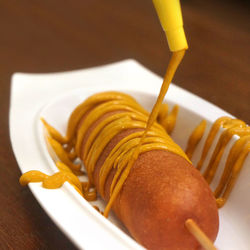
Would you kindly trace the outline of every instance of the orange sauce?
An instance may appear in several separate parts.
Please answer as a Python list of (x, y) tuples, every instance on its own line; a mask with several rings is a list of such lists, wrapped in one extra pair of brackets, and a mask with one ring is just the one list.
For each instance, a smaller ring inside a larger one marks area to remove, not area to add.
[(188, 140), (186, 152), (186, 153), (190, 160), (191, 159), (196, 148), (200, 140), (201, 140), (206, 128), (206, 121), (204, 120), (202, 120), (200, 124), (196, 127), (190, 136)]
[[(219, 183), (214, 192), (216, 199), (218, 207), (222, 207), (228, 199), (229, 195), (232, 190), (234, 186), (245, 159), (250, 151), (250, 127), (242, 121), (238, 119), (234, 119), (229, 117), (221, 117), (215, 121), (206, 139), (200, 159), (197, 165), (197, 169), (200, 170), (202, 166), (215, 137), (221, 127), (223, 131), (218, 141), (208, 165), (206, 167), (203, 175), (206, 180), (209, 184), (213, 181), (215, 175), (218, 169), (218, 166), (227, 145), (233, 136), (236, 135), (240, 137), (234, 144), (230, 151), (222, 174)], [(194, 151), (205, 130), (201, 123), (194, 131), (190, 136), (188, 146), (186, 151), (187, 155), (191, 158)]]

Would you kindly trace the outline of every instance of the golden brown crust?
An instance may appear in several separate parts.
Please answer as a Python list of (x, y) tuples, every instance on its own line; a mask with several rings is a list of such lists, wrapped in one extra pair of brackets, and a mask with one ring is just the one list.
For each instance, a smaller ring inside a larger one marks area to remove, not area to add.
[(182, 158), (172, 153), (165, 151), (151, 151), (140, 155), (140, 156), (133, 167), (125, 183), (120, 196), (120, 203), (118, 207), (121, 219), (136, 240), (140, 242), (149, 249), (197, 249), (199, 245), (194, 238), (190, 237), (189, 233), (184, 226), (186, 219), (193, 218), (210, 239), (215, 240), (218, 230), (218, 214), (215, 199), (210, 189), (198, 171)]
[[(190, 234), (187, 230), (184, 225), (186, 219), (190, 218), (194, 219), (211, 240), (215, 240), (218, 230), (218, 214), (215, 199), (208, 185), (199, 172), (188, 162), (183, 158), (177, 155), (167, 151), (150, 151), (140, 155), (132, 168), (130, 173), (124, 185), (113, 206), (113, 209), (135, 239), (143, 245), (150, 249), (199, 249), (199, 244)], [(99, 173), (100, 169), (104, 161), (112, 149), (121, 139), (139, 129), (127, 129), (116, 135), (105, 147), (96, 164), (94, 172), (94, 181), (98, 191)], [(99, 118), (88, 130), (82, 144), (82, 151), (89, 134), (100, 121), (117, 112), (110, 112)], [(105, 186), (105, 200), (109, 200), (109, 191), (112, 180), (116, 170), (113, 169), (108, 176)]]

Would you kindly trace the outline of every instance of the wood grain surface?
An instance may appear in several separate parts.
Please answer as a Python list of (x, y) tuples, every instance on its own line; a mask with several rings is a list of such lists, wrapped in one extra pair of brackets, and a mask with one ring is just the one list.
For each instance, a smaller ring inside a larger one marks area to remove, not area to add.
[[(8, 120), (10, 88), (10, 77), (15, 72), (53, 72), (85, 68), (117, 61), (128, 58), (134, 58), (154, 72), (163, 76), (170, 55), (165, 38), (154, 9), (151, 0), (73, 0), (58, 1), (45, 0), (41, 1), (35, 0), (0, 0), (0, 112), (2, 116), (0, 122), (0, 249), (75, 249), (74, 245), (59, 230), (41, 208), (28, 189), (20, 187), (18, 181), (20, 173), (10, 145)], [(214, 1), (183, 0), (182, 4), (185, 28), (189, 45), (189, 49), (181, 66), (174, 80), (176, 84), (194, 93), (231, 113), (250, 124), (250, 28), (249, 3), (245, 1)]]

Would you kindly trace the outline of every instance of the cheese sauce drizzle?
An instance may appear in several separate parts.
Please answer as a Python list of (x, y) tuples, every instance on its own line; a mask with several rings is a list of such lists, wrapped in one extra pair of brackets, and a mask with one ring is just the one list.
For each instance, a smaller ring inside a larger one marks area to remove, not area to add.
[[(209, 184), (213, 181), (215, 175), (218, 169), (218, 166), (227, 145), (233, 136), (236, 135), (240, 138), (235, 142), (230, 151), (228, 155), (226, 163), (218, 185), (215, 189), (214, 194), (216, 199), (217, 205), (219, 208), (223, 206), (227, 200), (235, 184), (240, 171), (244, 163), (244, 161), (250, 151), (250, 127), (242, 121), (238, 119), (234, 119), (229, 117), (221, 117), (215, 121), (210, 130), (205, 142), (201, 156), (196, 169), (201, 170), (209, 150), (215, 138), (220, 129), (223, 128), (222, 134), (220, 136), (211, 158), (205, 170), (203, 175), (206, 180)], [(198, 143), (202, 137), (205, 131), (205, 124), (203, 120), (195, 129), (191, 135), (189, 139), (187, 148), (185, 153), (189, 156), (190, 160), (194, 151)]]
[[(104, 212), (104, 216), (108, 216), (108, 214), (112, 206), (122, 187), (122, 186), (129, 174), (130, 170), (137, 159), (140, 153), (142, 153), (141, 148), (144, 143), (144, 139), (146, 138), (148, 132), (149, 132), (157, 118), (158, 115), (161, 108), (162, 103), (167, 91), (176, 71), (184, 56), (186, 50), (182, 50), (174, 52), (173, 53), (169, 63), (159, 95), (155, 104), (149, 116), (144, 133), (139, 141), (139, 143), (130, 155), (132, 157), (128, 159), (127, 165), (120, 177), (116, 185), (111, 194), (110, 199), (106, 207)], [(188, 160), (187, 156), (181, 152), (180, 154), (179, 148), (176, 144), (172, 144), (172, 145), (168, 150), (176, 153), (187, 159)], [(154, 148), (152, 147), (148, 150), (159, 149), (158, 147)], [(177, 152), (176, 151), (177, 147), (178, 148)]]

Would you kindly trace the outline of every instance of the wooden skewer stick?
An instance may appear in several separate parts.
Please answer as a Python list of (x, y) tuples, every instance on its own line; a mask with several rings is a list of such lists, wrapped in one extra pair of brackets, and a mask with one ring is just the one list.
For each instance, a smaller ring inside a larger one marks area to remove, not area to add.
[(204, 249), (209, 250), (215, 250), (217, 249), (214, 245), (213, 243), (205, 234), (195, 222), (191, 219), (187, 219), (185, 222), (185, 225), (188, 230), (196, 239), (201, 245)]

